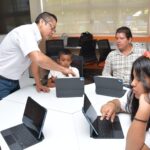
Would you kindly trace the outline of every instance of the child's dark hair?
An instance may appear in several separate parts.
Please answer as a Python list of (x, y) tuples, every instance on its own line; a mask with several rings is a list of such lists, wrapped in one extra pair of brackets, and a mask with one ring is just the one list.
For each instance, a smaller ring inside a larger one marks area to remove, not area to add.
[(127, 39), (132, 38), (132, 34), (130, 28), (126, 27), (127, 26), (123, 26), (121, 27), (116, 30), (116, 34), (119, 33), (124, 33)]
[[(142, 57), (137, 58), (134, 62), (132, 66), (131, 75), (131, 83), (134, 79), (133, 73), (134, 71), (136, 75), (136, 79), (137, 77), (140, 82), (141, 80), (142, 86), (143, 84), (144, 90), (148, 93), (150, 93), (150, 85), (146, 82), (145, 78), (147, 77), (150, 78), (150, 59), (144, 56), (140, 56)], [(133, 120), (139, 106), (139, 101), (135, 96), (132, 90), (131, 91), (128, 95), (128, 101), (126, 106), (126, 110), (130, 112), (131, 114), (131, 120)], [(150, 118), (147, 125), (147, 130), (150, 126)]]
[(61, 55), (70, 55), (72, 60), (72, 52), (68, 49), (64, 49), (60, 51), (59, 50), (58, 57), (59, 59)]

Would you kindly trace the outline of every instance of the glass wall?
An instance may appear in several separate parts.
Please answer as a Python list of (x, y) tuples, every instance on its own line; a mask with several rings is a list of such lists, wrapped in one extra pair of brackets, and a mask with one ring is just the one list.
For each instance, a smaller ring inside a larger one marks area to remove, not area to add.
[(57, 15), (58, 19), (57, 32), (59, 34), (65, 33), (70, 34), (79, 34), (82, 32), (87, 31), (91, 32), (95, 34), (110, 34), (108, 35), (114, 34), (114, 33), (116, 29), (117, 28), (121, 26), (127, 26), (131, 28), (134, 35), (149, 35), (149, 31), (150, 29), (149, 25), (150, 19), (150, 0), (130, 0), (132, 1), (126, 0), (56, 0), (58, 1), (50, 0), (43, 0), (43, 10), (51, 12)]
[(31, 23), (30, 14), (29, 0), (1, 0), (0, 3), (0, 34), (5, 34), (7, 33), (14, 28), (20, 25), (24, 24)]

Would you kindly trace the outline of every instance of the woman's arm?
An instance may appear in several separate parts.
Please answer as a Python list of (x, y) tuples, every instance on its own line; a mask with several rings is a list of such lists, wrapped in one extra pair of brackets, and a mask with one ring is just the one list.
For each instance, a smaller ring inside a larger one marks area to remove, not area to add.
[(146, 150), (148, 147), (144, 144), (146, 131), (147, 123), (149, 119), (150, 115), (150, 105), (147, 101), (146, 98), (147, 100), (147, 95), (143, 94), (142, 94), (139, 101), (139, 107), (134, 119), (128, 131), (126, 142), (126, 150), (144, 150), (144, 149)]

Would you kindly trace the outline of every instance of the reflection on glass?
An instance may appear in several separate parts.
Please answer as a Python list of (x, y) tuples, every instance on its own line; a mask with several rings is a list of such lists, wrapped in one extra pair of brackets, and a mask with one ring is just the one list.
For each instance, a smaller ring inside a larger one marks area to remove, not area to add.
[[(77, 0), (79, 1), (73, 0), (60, 0), (56, 1), (50, 0), (43, 0), (44, 11), (46, 11), (50, 10), (57, 15), (58, 19), (58, 32), (56, 32), (61, 34), (65, 32), (66, 33), (72, 34), (81, 33), (87, 31), (97, 34), (114, 34), (117, 28), (121, 26), (126, 26), (130, 27), (133, 33), (141, 35), (139, 34), (145, 35), (143, 34), (148, 34), (149, 11), (150, 1), (148, 0), (144, 0), (140, 1), (134, 0), (130, 1), (126, 0), (116, 0), (114, 3), (114, 0), (91, 0), (93, 1), (85, 0)], [(139, 11), (141, 12), (139, 16), (134, 16), (134, 14)]]

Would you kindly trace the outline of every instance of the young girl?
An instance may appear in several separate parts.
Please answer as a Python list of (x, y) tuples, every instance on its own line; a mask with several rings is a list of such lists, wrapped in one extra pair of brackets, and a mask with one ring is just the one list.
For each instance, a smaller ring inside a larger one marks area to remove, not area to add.
[(150, 52), (145, 52), (144, 55), (135, 60), (132, 66), (131, 75), (131, 90), (128, 94), (127, 100), (126, 101), (118, 100), (120, 99), (115, 99), (102, 106), (101, 110), (102, 114), (102, 115), (101, 119), (105, 118), (107, 119), (111, 119), (112, 122), (114, 118), (116, 113), (121, 112), (127, 112), (131, 114), (131, 118), (132, 122), (130, 127), (128, 131), (126, 143), (126, 150), (150, 150), (150, 56)]
[[(70, 50), (66, 49), (65, 49), (61, 51), (60, 50), (57, 61), (58, 63), (59, 64), (64, 67), (67, 68), (71, 69), (75, 74), (74, 78), (75, 77), (79, 77), (79, 70), (76, 68), (71, 66), (72, 60), (72, 54)], [(72, 77), (74, 77), (70, 74), (71, 75), (67, 76), (64, 74), (58, 71), (51, 70), (48, 76), (48, 80), (47, 85), (49, 87), (55, 87), (55, 79), (57, 78)]]

